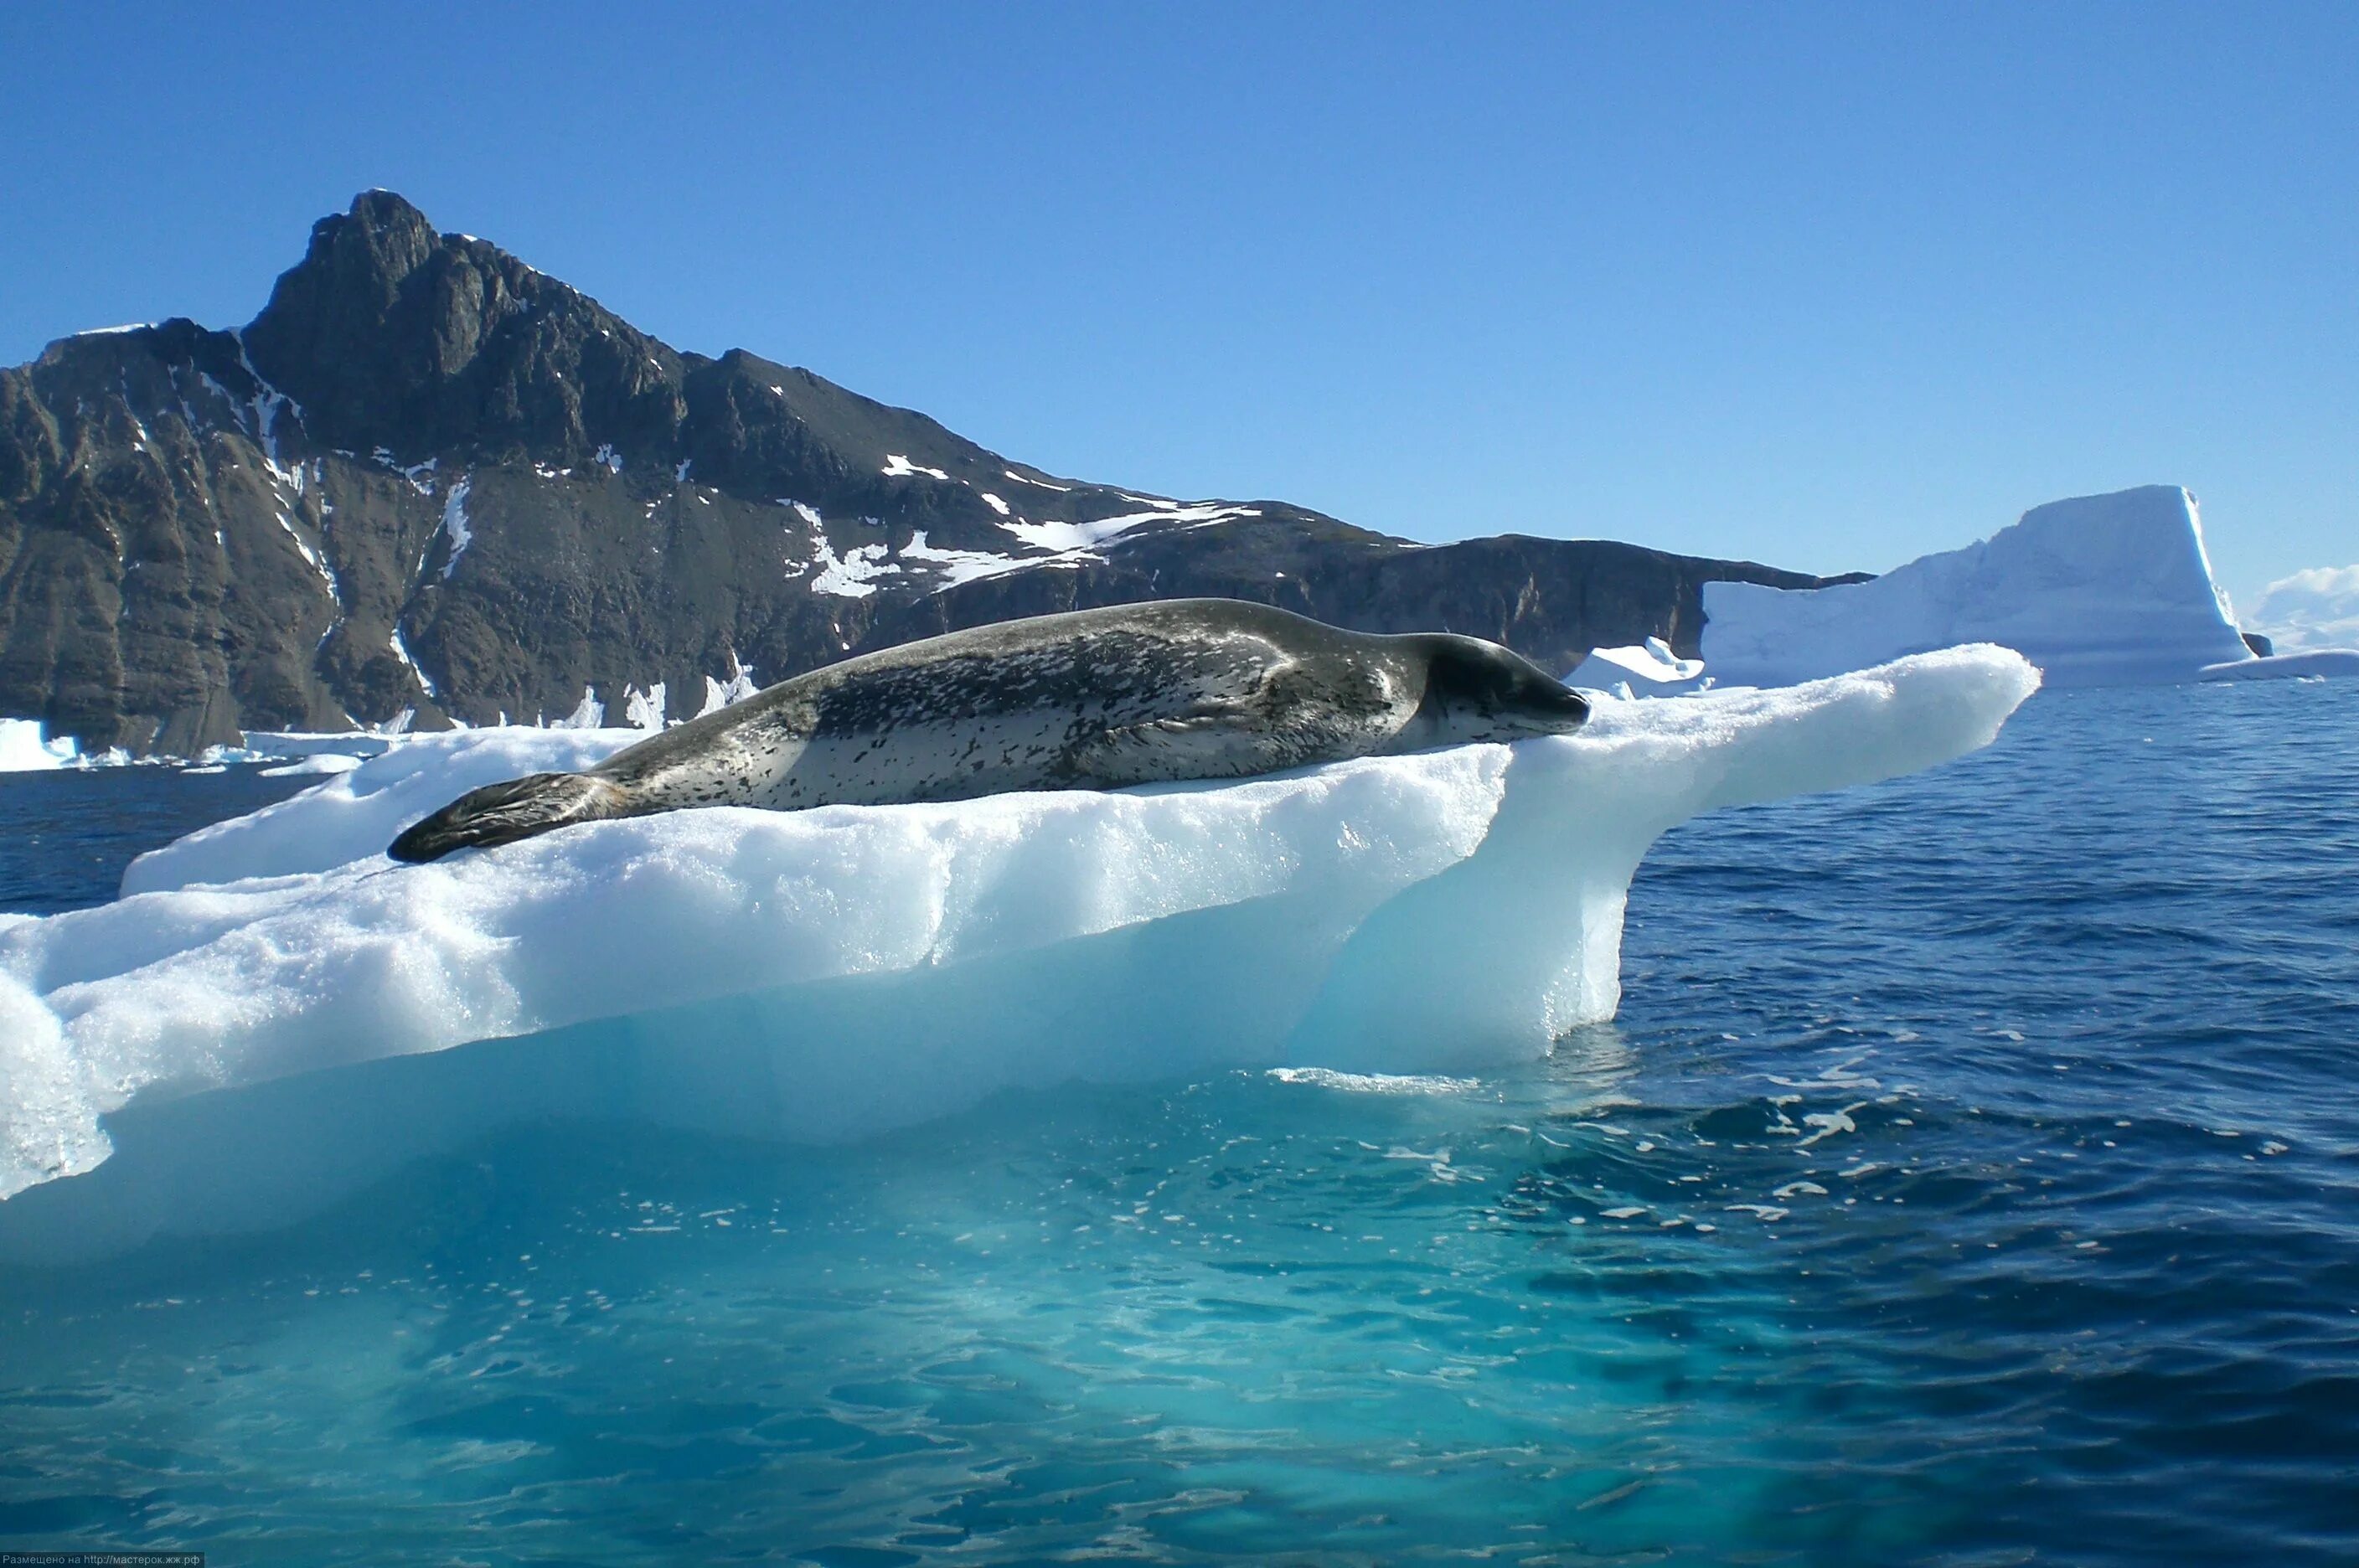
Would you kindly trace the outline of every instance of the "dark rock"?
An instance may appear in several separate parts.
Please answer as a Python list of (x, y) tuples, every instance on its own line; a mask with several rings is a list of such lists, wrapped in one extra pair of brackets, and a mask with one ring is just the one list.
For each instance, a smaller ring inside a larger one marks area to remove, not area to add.
[(2241, 638), (2255, 656), (2261, 658), (2273, 658), (2273, 641), (2266, 635), (2248, 631), (2240, 632)]
[(307, 253), (242, 332), (212, 332), (188, 321), (60, 340), (31, 365), (0, 372), (0, 713), (37, 717), (89, 746), (190, 752), (251, 728), (342, 728), (415, 712), (422, 726), (569, 713), (591, 686), (619, 717), (626, 685), (666, 683), (674, 717), (697, 710), (704, 681), (746, 665), (770, 681), (855, 651), (1006, 616), (1149, 598), (1214, 594), (1262, 600), (1372, 631), (1447, 627), (1491, 637), (1565, 670), (1591, 647), (1662, 636), (1683, 653), (1697, 647), (1702, 583), (1720, 578), (1810, 587), (1818, 578), (1603, 542), (1504, 537), (1423, 548), (1278, 502), (1180, 504), (1058, 477), (991, 453), (932, 421), (739, 350), (714, 359), (678, 353), (484, 241), (441, 234), (398, 195), (373, 191), (315, 226)]

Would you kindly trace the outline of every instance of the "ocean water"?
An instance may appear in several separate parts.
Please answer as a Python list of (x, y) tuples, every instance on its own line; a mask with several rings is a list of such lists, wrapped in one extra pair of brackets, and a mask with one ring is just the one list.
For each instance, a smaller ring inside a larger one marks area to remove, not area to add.
[[(1930, 776), (1698, 820), (1658, 845), (1631, 891), (1621, 1018), (1567, 1039), (1551, 1060), (1462, 1080), (1367, 1081), (1305, 1072), (1009, 1094), (960, 1117), (842, 1149), (712, 1144), (617, 1127), (545, 1125), (418, 1168), (301, 1229), (232, 1247), (164, 1247), (101, 1269), (0, 1279), (0, 1547), (193, 1547), (222, 1563), (1064, 1563), (1973, 1564), (2345, 1563), (2359, 1560), (2359, 682), (2042, 694), (1991, 749)], [(103, 898), (131, 850), (304, 781), (142, 773), (0, 780), (0, 812), (47, 824), (0, 847), (6, 904), (52, 908)]]

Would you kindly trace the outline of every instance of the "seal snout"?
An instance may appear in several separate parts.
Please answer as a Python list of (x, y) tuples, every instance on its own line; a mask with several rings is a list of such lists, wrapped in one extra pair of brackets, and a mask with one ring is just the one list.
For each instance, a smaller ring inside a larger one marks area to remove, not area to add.
[(542, 773), (477, 789), (410, 827), (395, 839), (386, 853), (396, 860), (415, 864), (433, 861), (459, 849), (508, 844), (573, 822), (620, 815), (621, 792), (610, 782), (581, 774)]

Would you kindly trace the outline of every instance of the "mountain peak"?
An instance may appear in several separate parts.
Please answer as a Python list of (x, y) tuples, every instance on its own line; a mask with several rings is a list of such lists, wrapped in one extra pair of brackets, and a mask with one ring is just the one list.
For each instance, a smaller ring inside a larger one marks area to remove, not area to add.
[(356, 194), (347, 212), (326, 216), (314, 224), (306, 257), (279, 279), (264, 318), (291, 303), (289, 294), (340, 292), (391, 299), (405, 280), (438, 249), (441, 240), (422, 211), (390, 191), (374, 190)]
[[(318, 222), (302, 261), (281, 276), (266, 308), (242, 334), (256, 373), (301, 407), (307, 434), (332, 449), (368, 451), (379, 446), (417, 458), (456, 447), (530, 452), (563, 463), (603, 441), (669, 446), (678, 412), (674, 387), (656, 386), (677, 358), (571, 289), (543, 276), (495, 245), (438, 233), (424, 212), (396, 192), (375, 189), (356, 195), (348, 212)], [(610, 358), (627, 372), (613, 388), (584, 387), (585, 361)], [(589, 346), (625, 341), (635, 347), (628, 361)]]

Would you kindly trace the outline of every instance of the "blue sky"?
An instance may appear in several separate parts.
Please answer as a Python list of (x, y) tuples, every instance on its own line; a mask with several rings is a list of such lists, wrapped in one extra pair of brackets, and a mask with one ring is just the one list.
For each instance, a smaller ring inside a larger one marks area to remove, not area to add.
[(2184, 482), (2202, 498), (2215, 563), (2241, 598), (2297, 568), (2359, 561), (2359, 7), (2348, 5), (1167, 5), (657, 8), (1, 6), (0, 364), (75, 329), (181, 313), (221, 326), (250, 319), (316, 219), (372, 184), (402, 191), (443, 227), (490, 237), (683, 349), (745, 347), (934, 416), (977, 441), (1052, 470), (1189, 495), (1278, 496), (1418, 539), (1502, 531), (1612, 538), (1823, 571), (1879, 568), (1985, 534), (2038, 501), (2153, 481)]

